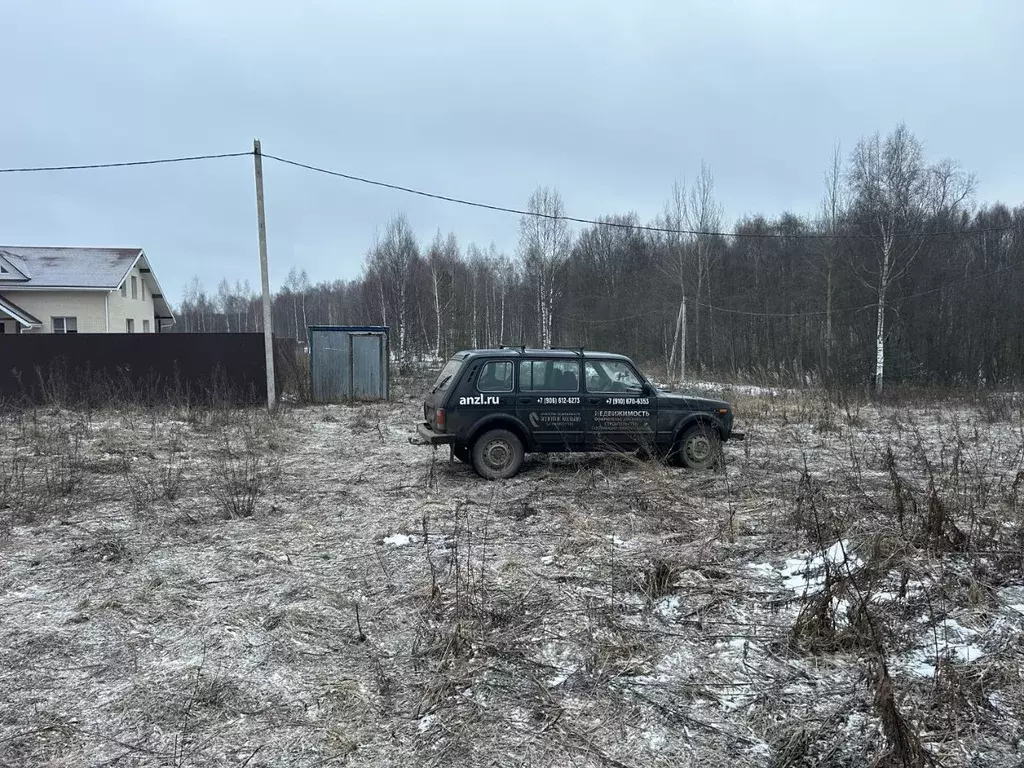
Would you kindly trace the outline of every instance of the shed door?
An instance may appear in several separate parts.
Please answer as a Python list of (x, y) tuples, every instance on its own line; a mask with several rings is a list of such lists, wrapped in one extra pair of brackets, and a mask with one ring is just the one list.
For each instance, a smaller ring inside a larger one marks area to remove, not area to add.
[(348, 395), (350, 380), (351, 337), (346, 334), (324, 330), (315, 330), (311, 332), (312, 379), (313, 399), (318, 402), (335, 402), (345, 399)]
[(385, 385), (384, 337), (380, 334), (367, 334), (357, 333), (351, 335), (352, 363), (352, 398), (385, 399), (387, 395)]

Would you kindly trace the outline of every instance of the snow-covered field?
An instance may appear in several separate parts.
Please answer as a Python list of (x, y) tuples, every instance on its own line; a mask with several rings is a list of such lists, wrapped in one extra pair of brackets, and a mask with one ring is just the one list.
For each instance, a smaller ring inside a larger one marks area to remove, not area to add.
[(697, 474), (623, 456), (530, 457), (519, 478), (487, 484), (443, 452), (409, 444), (419, 399), (411, 388), (392, 404), (288, 409), (271, 420), (257, 412), (42, 412), (5, 415), (0, 441), (0, 764), (15, 766), (689, 766), (861, 766), (888, 755), (898, 765), (924, 765), (928, 754), (945, 766), (1009, 766), (1024, 761), (1024, 462), (1024, 425), (1018, 412), (991, 422), (971, 406), (950, 403), (910, 408), (829, 405), (817, 394), (735, 393), (746, 442), (727, 445), (725, 472)]

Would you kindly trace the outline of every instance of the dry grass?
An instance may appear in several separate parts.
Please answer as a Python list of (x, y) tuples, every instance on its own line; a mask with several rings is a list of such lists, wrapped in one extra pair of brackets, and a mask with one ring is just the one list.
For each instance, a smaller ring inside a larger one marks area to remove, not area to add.
[(554, 765), (596, 766), (1007, 765), (1016, 762), (1024, 704), (1019, 636), (1024, 624), (1024, 429), (1018, 411), (969, 402), (908, 407), (827, 400), (815, 393), (733, 394), (748, 441), (727, 446), (725, 471), (697, 474), (628, 456), (529, 457), (521, 476), (506, 483), (483, 483), (466, 466), (408, 442), (418, 403), (400, 392), (396, 404), (305, 408), (269, 417), (258, 411), (196, 410), (71, 413), (53, 409), (9, 413), (0, 426), (0, 668), (0, 765), (306, 765)]

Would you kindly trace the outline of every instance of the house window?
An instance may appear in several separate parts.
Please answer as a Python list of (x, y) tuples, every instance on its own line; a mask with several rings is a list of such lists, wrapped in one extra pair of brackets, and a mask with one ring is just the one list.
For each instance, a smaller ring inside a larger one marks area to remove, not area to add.
[(77, 317), (51, 317), (52, 327), (53, 334), (75, 334), (78, 332), (77, 325)]
[(120, 294), (122, 298), (126, 298), (127, 296), (127, 282), (121, 284), (120, 289)]
[(134, 333), (135, 328), (134, 323), (134, 319), (130, 318), (126, 320), (126, 333)]
[(145, 282), (141, 280), (140, 285), (140, 295), (142, 300), (145, 301), (146, 295), (146, 291)]
[(144, 319), (142, 322), (143, 333), (150, 333), (150, 322), (148, 319)]
[(131, 291), (133, 300), (138, 299), (138, 282), (137, 277), (133, 276), (131, 278)]

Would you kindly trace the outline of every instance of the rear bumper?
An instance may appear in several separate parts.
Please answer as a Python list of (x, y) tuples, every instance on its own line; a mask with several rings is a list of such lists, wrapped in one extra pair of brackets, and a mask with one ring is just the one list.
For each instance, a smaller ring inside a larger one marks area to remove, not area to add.
[(416, 427), (417, 435), (409, 438), (410, 443), (421, 445), (442, 445), (454, 443), (455, 435), (434, 432), (426, 422), (417, 422)]

